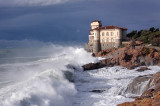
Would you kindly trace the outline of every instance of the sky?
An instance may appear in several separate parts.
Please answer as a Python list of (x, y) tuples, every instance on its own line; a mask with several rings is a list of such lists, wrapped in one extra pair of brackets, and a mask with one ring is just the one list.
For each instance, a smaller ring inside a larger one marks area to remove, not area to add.
[(114, 25), (122, 27), (127, 27), (129, 32), (133, 30), (147, 29), (151, 27), (160, 28), (160, 0), (0, 0), (0, 40), (19, 40), (30, 39), (42, 41), (47, 41), (53, 42), (51, 41), (64, 42), (68, 41), (75, 42), (88, 42), (88, 36), (90, 28), (90, 23), (94, 20), (98, 20), (102, 21), (102, 25), (105, 26), (110, 25)]

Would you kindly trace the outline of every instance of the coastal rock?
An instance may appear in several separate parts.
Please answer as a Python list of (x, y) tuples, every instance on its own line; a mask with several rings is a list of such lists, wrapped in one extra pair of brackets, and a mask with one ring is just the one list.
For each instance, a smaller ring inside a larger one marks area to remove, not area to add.
[(106, 65), (102, 63), (104, 62), (98, 62), (100, 63), (90, 63), (82, 66), (84, 70), (84, 71), (89, 70), (98, 69), (106, 66)]
[(151, 75), (146, 75), (144, 76), (139, 76), (134, 79), (133, 80), (127, 87), (124, 93), (127, 94), (129, 93), (132, 94), (140, 95), (141, 94), (148, 89), (147, 83), (148, 85), (149, 79), (153, 76)]
[(110, 48), (112, 49), (108, 49), (100, 51), (96, 56), (97, 57), (103, 56), (103, 57), (107, 55), (107, 54), (112, 52), (118, 49), (116, 48)]
[[(105, 59), (100, 61), (100, 63), (90, 63), (86, 65), (83, 66), (84, 70), (89, 70), (101, 68), (106, 66), (110, 67), (119, 65), (120, 66), (125, 67), (129, 69), (132, 69), (139, 66), (143, 66), (156, 65), (160, 65), (160, 52), (153, 48), (139, 47), (136, 48), (132, 47), (125, 47), (123, 48), (115, 49), (111, 49), (104, 51), (99, 52), (97, 56), (101, 56), (107, 58)], [(143, 71), (148, 69), (143, 68), (137, 71)]]
[(93, 91), (89, 91), (92, 92), (97, 93), (101, 93), (105, 91), (106, 90), (91, 90)]
[(142, 72), (147, 70), (151, 70), (147, 67), (141, 67), (135, 71)]
[(136, 98), (135, 101), (131, 102), (128, 102), (117, 105), (118, 106), (160, 106), (160, 72), (159, 72), (155, 74), (148, 80), (150, 80), (147, 86), (146, 87), (147, 91), (146, 89), (141, 96)]

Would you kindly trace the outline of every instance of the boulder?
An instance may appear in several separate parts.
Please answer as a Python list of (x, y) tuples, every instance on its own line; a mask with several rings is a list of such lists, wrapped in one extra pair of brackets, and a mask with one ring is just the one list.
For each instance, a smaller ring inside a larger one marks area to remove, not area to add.
[(97, 93), (101, 93), (105, 91), (106, 90), (91, 90), (93, 91), (89, 91), (92, 92)]
[(134, 79), (133, 80), (127, 87), (124, 93), (126, 94), (130, 93), (131, 94), (140, 95), (145, 91), (148, 89), (148, 85), (149, 79), (153, 76), (151, 75), (147, 75), (143, 76), (139, 76)]
[(100, 62), (96, 63), (90, 63), (82, 66), (84, 71), (89, 70), (98, 69), (106, 66), (106, 64), (101, 63), (103, 62)]
[(147, 67), (141, 67), (135, 71), (142, 72), (147, 70), (151, 70)]
[(160, 106), (160, 72), (159, 72), (155, 74), (148, 80), (150, 80), (147, 86), (146, 87), (147, 91), (146, 89), (141, 96), (136, 98), (135, 101), (131, 102), (128, 102), (117, 105), (118, 106)]

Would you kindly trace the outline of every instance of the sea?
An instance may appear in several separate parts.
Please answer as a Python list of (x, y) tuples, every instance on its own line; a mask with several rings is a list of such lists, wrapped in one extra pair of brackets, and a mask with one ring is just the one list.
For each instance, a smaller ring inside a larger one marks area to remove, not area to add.
[[(82, 65), (89, 63), (95, 63), (105, 58), (100, 58), (92, 57), (90, 53), (84, 50), (82, 45), (75, 44), (71, 44), (39, 43), (35, 42), (23, 41), (22, 44), (26, 45), (26, 42), (28, 42), (26, 47), (22, 46), (13, 45), (11, 46), (1, 47), (0, 52), (0, 106), (115, 106), (121, 103), (135, 100), (131, 97), (141, 95), (147, 82), (142, 83), (138, 86), (140, 86), (140, 93), (134, 93), (125, 92), (129, 83), (130, 83), (138, 76), (153, 74), (160, 71), (160, 66), (149, 66), (150, 70), (143, 72), (139, 72), (135, 70), (139, 68), (131, 70), (119, 66), (111, 67), (106, 67), (99, 69), (87, 71), (83, 71)], [(13, 42), (10, 44), (16, 44)]]

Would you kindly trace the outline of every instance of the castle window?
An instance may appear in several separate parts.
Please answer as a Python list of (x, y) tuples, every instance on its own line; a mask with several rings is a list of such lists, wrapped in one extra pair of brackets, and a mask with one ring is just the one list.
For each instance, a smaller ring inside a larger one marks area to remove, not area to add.
[(109, 36), (109, 33), (107, 31), (106, 35)]
[(109, 42), (109, 39), (107, 37), (107, 42)]
[(102, 39), (102, 42), (104, 42), (104, 39)]
[(104, 36), (104, 32), (102, 32), (102, 36)]
[(111, 42), (115, 41), (113, 40), (115, 39), (111, 38)]
[(111, 32), (111, 36), (113, 36), (113, 32)]

